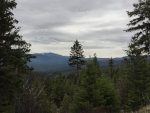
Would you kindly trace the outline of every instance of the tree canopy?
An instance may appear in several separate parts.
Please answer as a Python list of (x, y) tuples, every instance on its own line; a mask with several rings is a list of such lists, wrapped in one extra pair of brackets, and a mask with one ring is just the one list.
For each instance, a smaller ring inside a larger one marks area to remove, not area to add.
[(16, 25), (18, 22), (14, 17), (14, 15), (12, 11), (15, 7), (16, 8), (17, 3), (13, 0), (0, 0), (0, 88), (0, 111), (1, 113), (6, 112), (13, 110), (13, 105), (14, 107), (15, 102), (14, 102), (16, 94), (18, 94), (21, 90), (22, 82), (22, 78), (21, 73), (25, 72), (30, 68), (27, 66), (27, 62), (31, 60), (29, 59), (33, 56), (29, 54), (30, 50), (30, 44), (23, 40), (21, 35), (20, 37), (19, 33), (20, 27), (16, 27)]
[(82, 46), (78, 40), (76, 40), (71, 48), (69, 61), (69, 65), (72, 66), (76, 66), (77, 71), (78, 70), (82, 68), (81, 67), (85, 62), (83, 58), (84, 58), (83, 52), (84, 53)]
[(128, 25), (130, 27), (125, 31), (129, 32), (133, 32), (134, 31), (135, 33), (133, 37), (132, 38), (131, 45), (130, 43), (131, 48), (133, 46), (137, 48), (138, 48), (139, 51), (143, 54), (150, 54), (150, 15), (149, 17), (150, 11), (150, 0), (139, 0), (138, 3), (134, 3), (133, 5), (134, 9), (133, 11), (129, 11), (127, 12), (129, 16), (129, 17), (133, 17), (132, 21), (131, 19)]

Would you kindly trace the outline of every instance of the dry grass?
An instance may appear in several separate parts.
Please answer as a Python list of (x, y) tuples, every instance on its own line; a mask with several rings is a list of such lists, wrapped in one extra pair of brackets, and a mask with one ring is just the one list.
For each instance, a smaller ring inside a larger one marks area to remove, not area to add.
[(150, 105), (149, 105), (145, 107), (144, 107), (139, 110), (134, 112), (129, 112), (132, 113), (150, 113)]

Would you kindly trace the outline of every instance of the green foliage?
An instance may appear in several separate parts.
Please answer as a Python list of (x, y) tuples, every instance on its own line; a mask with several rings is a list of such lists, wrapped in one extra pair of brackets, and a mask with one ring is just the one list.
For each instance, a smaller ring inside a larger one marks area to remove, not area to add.
[(130, 110), (137, 110), (141, 107), (147, 105), (149, 103), (150, 103), (149, 99), (150, 95), (149, 89), (150, 85), (149, 83), (150, 81), (150, 77), (149, 75), (150, 73), (147, 62), (147, 58), (146, 58), (143, 56), (137, 56), (135, 57), (130, 57), (131, 59), (129, 60), (128, 67), (128, 87), (129, 85), (128, 91), (128, 95), (127, 108)]
[[(150, 7), (150, 0), (139, 0), (139, 3), (133, 5), (135, 9), (127, 14), (131, 17), (135, 17), (130, 21), (129, 26), (128, 32), (134, 31), (135, 33), (130, 43), (129, 48), (126, 52), (129, 57), (126, 60), (126, 67), (114, 67), (113, 62), (112, 57), (109, 62), (109, 66), (102, 70), (97, 60), (96, 53), (93, 59), (86, 63), (86, 65), (83, 69), (81, 74), (70, 73), (66, 75), (59, 74), (56, 76), (41, 76), (36, 73), (33, 77), (31, 72), (28, 76), (23, 75), (31, 69), (27, 66), (27, 62), (29, 62), (32, 57), (29, 53), (30, 51), (30, 44), (25, 42), (22, 38), (18, 33), (20, 28), (15, 26), (18, 22), (13, 16), (12, 10), (16, 7), (17, 3), (13, 0), (0, 0), (0, 113), (120, 113), (120, 103), (121, 105), (121, 109), (127, 111), (136, 111), (141, 107), (145, 106), (150, 103), (150, 63), (146, 55), (149, 55), (150, 51)], [(85, 63), (82, 46), (77, 39), (71, 48), (69, 63), (70, 66), (75, 66), (78, 72)]]
[[(129, 46), (129, 50), (126, 51), (128, 56), (129, 56), (129, 59), (126, 59), (127, 72), (128, 76), (127, 75), (128, 83), (128, 88), (127, 93), (128, 91), (126, 106), (127, 110), (135, 110), (133, 111), (140, 109), (140, 107), (146, 106), (150, 102), (149, 100), (150, 94), (149, 90), (147, 90), (150, 86), (149, 81), (150, 83), (150, 75), (149, 77), (150, 72), (148, 66), (148, 60), (147, 56), (142, 54), (141, 51), (141, 49), (130, 44)], [(132, 40), (132, 43), (134, 44), (138, 43), (134, 40)]]
[(26, 67), (27, 68), (29, 67), (25, 64), (33, 57), (27, 52), (30, 52), (30, 48), (29, 50), (30, 44), (28, 43), (26, 43), (18, 33), (20, 29), (14, 26), (19, 22), (13, 17), (12, 8), (13, 10), (16, 6), (17, 5), (15, 1), (13, 0), (1, 0), (0, 3), (0, 22), (0, 54), (1, 52), (0, 59), (0, 66), (9, 66), (9, 65), (13, 67), (15, 71), (17, 68), (17, 71), (25, 71)]
[(101, 76), (102, 73), (100, 67), (99, 62), (98, 62), (96, 54), (94, 54), (93, 62), (96, 68), (95, 68), (97, 72), (97, 76)]
[(65, 80), (64, 89), (66, 94), (70, 96), (73, 96), (75, 84), (71, 83), (74, 82), (69, 79), (67, 77)]
[(94, 92), (94, 106), (98, 107), (105, 110), (106, 111), (111, 113), (115, 113), (119, 112), (120, 106), (119, 106), (120, 104), (118, 96), (114, 88), (114, 84), (113, 83), (109, 78), (104, 75), (103, 76), (97, 79), (96, 82), (96, 88)]
[(126, 59), (127, 72), (128, 76), (127, 75), (128, 82), (127, 87), (128, 85), (127, 94), (127, 99), (126, 106), (127, 110), (138, 110), (140, 107), (145, 106), (150, 103), (149, 98), (150, 94), (149, 90), (150, 84), (150, 73), (148, 64), (148, 60), (146, 55), (149, 55), (150, 51), (150, 21), (149, 23), (150, 17), (149, 18), (150, 8), (150, 1), (148, 0), (139, 0), (139, 2), (134, 4), (133, 3), (134, 10), (130, 12), (128, 12), (128, 14), (130, 17), (134, 17), (130, 22), (128, 25), (129, 25), (129, 29), (126, 30), (129, 32), (135, 31), (133, 32), (135, 32), (134, 36), (133, 36), (130, 44), (129, 45), (129, 50), (126, 51), (128, 56), (129, 56), (129, 59)]
[(111, 60), (110, 58), (109, 63), (110, 73), (110, 77), (113, 79), (114, 72), (113, 67), (114, 63), (113, 65), (113, 60), (111, 56)]
[(79, 42), (80, 41), (76, 40), (71, 48), (69, 61), (69, 65), (72, 66), (76, 66), (77, 70), (81, 69), (81, 66), (84, 65), (85, 62), (83, 58), (84, 58), (83, 51), (84, 53), (82, 46)]
[[(58, 113), (65, 112), (69, 112), (71, 106), (73, 94), (74, 94), (74, 90), (75, 86), (74, 86), (72, 78), (69, 77), (71, 76), (64, 76), (61, 74), (58, 75), (54, 77), (48, 76), (45, 77), (44, 84), (44, 89), (46, 96), (47, 100), (49, 103), (50, 111), (51, 113), (55, 113), (60, 112)], [(69, 105), (69, 106), (66, 105), (70, 104)]]
[(150, 11), (150, 1), (148, 0), (139, 0), (139, 2), (134, 4), (133, 3), (134, 10), (130, 12), (128, 12), (129, 17), (134, 17), (130, 22), (128, 25), (130, 27), (125, 31), (130, 32), (134, 31), (135, 33), (133, 37), (132, 36), (132, 41), (130, 46), (134, 46), (134, 47), (138, 48), (138, 49), (141, 53), (145, 53), (149, 54), (150, 52), (150, 15), (149, 17)]
[(70, 111), (71, 103), (72, 101), (71, 97), (65, 94), (60, 108), (60, 113), (69, 113)]
[(97, 109), (99, 109), (99, 112), (104, 110), (106, 112), (116, 113), (119, 112), (119, 101), (115, 91), (113, 83), (112, 84), (111, 80), (107, 79), (103, 76), (99, 76), (97, 73), (99, 72), (97, 67), (93, 61), (91, 61), (87, 63), (85, 68), (81, 77), (81, 83), (79, 87), (78, 87), (76, 92), (75, 93), (74, 97), (73, 106), (72, 112), (79, 113), (84, 112), (82, 111), (87, 111), (90, 113), (94, 112)]
[(39, 78), (37, 78), (32, 81), (29, 79), (27, 79), (24, 83), (23, 88), (23, 92), (18, 97), (18, 101), (16, 102), (15, 113), (52, 113), (50, 112), (51, 110), (51, 104), (49, 100), (48, 101), (44, 90), (44, 86), (41, 82)]
[(93, 103), (93, 92), (95, 88), (96, 79), (97, 73), (98, 73), (95, 65), (92, 64), (95, 64), (91, 61), (92, 62), (88, 62), (86, 65), (85, 69), (83, 69), (83, 73), (81, 77), (81, 84), (79, 88), (78, 86), (76, 93), (75, 91), (74, 99), (73, 108), (73, 112), (78, 113), (83, 111), (87, 109), (87, 108), (91, 108)]
[(17, 96), (20, 92), (21, 94), (22, 78), (22, 73), (27, 71), (30, 68), (27, 66), (27, 62), (33, 57), (29, 54), (30, 51), (29, 46), (30, 48), (30, 44), (25, 42), (22, 38), (18, 33), (20, 28), (15, 26), (18, 22), (15, 18), (14, 20), (14, 16), (12, 12), (13, 9), (16, 8), (17, 3), (13, 0), (0, 0), (0, 88), (0, 111), (1, 113), (5, 112), (9, 113), (14, 112), (14, 106), (16, 99), (16, 94)]
[(1, 67), (0, 72), (0, 111), (1, 113), (6, 112), (10, 113), (14, 111), (14, 104), (16, 100), (16, 96), (20, 91), (21, 93), (21, 86), (19, 85), (22, 85), (22, 77), (18, 74), (13, 72), (15, 71), (9, 66), (10, 67), (6, 66), (8, 67)]
[(55, 104), (56, 102), (57, 107), (60, 107), (61, 103), (61, 102), (63, 99), (65, 92), (64, 87), (65, 81), (65, 77), (61, 75), (59, 75), (55, 77), (53, 81), (52, 93), (52, 97)]
[(45, 79), (44, 84), (44, 89), (47, 96), (47, 99), (50, 101), (52, 101), (52, 91), (53, 85), (52, 81), (53, 83), (51, 76), (47, 76)]

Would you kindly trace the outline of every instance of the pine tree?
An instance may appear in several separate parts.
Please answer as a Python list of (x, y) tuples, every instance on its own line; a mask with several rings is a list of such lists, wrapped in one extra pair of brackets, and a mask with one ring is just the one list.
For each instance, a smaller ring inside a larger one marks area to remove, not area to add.
[(110, 58), (109, 63), (110, 72), (110, 76), (113, 80), (113, 73), (114, 75), (113, 70), (113, 60), (111, 56), (111, 60)]
[(98, 73), (96, 67), (93, 63), (93, 61), (89, 61), (91, 62), (87, 62), (85, 69), (84, 68), (81, 76), (81, 83), (79, 88), (78, 86), (76, 93), (75, 91), (73, 106), (73, 112), (75, 113), (79, 113), (87, 111), (90, 111), (92, 108), (93, 101), (94, 97), (93, 93), (96, 85), (96, 78), (98, 77), (97, 74)]
[(69, 61), (69, 65), (71, 66), (75, 66), (78, 72), (80, 70), (82, 65), (84, 65), (85, 62), (83, 58), (84, 58), (83, 51), (84, 53), (82, 46), (79, 42), (80, 41), (76, 40), (71, 48)]
[(0, 17), (1, 15), (0, 24), (0, 54), (1, 52), (0, 59), (0, 66), (11, 66), (17, 71), (24, 71), (27, 67), (26, 63), (29, 61), (32, 56), (30, 54), (26, 54), (30, 52), (30, 48), (29, 50), (30, 44), (28, 43), (26, 43), (18, 33), (20, 28), (19, 27), (15, 27), (15, 23), (16, 25), (18, 22), (15, 18), (14, 20), (13, 13), (10, 11), (15, 8), (17, 4), (16, 3), (14, 0), (1, 0), (0, 3)]
[(52, 94), (53, 99), (52, 97), (53, 100), (55, 104), (56, 102), (57, 107), (60, 107), (61, 103), (61, 102), (63, 99), (65, 93), (64, 86), (65, 82), (65, 78), (63, 75), (59, 75), (55, 77), (53, 81)]
[(149, 73), (147, 57), (148, 56), (145, 56), (150, 54), (150, 15), (149, 17), (150, 11), (150, 0), (139, 0), (139, 2), (134, 4), (133, 3), (134, 10), (130, 12), (128, 12), (128, 14), (130, 17), (134, 17), (130, 22), (128, 25), (130, 27), (125, 31), (129, 32), (133, 32), (134, 31), (135, 33), (131, 40), (131, 42), (129, 45), (129, 50), (126, 51), (128, 56), (129, 56), (129, 59), (127, 59), (128, 73), (128, 88), (129, 86), (128, 93), (127, 108), (130, 110), (136, 110), (143, 106), (144, 106), (149, 103), (149, 98), (150, 94), (149, 90), (150, 84), (149, 85), (150, 80)]
[(111, 79), (104, 75), (102, 76), (96, 80), (96, 87), (94, 91), (94, 106), (97, 108), (107, 111), (109, 113), (119, 113), (120, 108), (120, 104), (118, 96), (115, 89), (114, 84)]
[(97, 75), (98, 71), (99, 72), (96, 65), (94, 64), (93, 60), (87, 63), (85, 68), (81, 76), (81, 83), (79, 87), (78, 87), (76, 92), (75, 93), (73, 101), (73, 107), (72, 111), (75, 113), (85, 113), (83, 112), (93, 113), (98, 112), (96, 113), (103, 112), (118, 113), (119, 111), (119, 101), (116, 94), (113, 83), (108, 79), (101, 75), (102, 76)]
[(0, 111), (1, 113), (6, 112), (11, 112), (13, 109), (15, 99), (15, 95), (21, 91), (22, 82), (22, 78), (20, 73), (25, 72), (25, 71), (30, 68), (27, 66), (27, 62), (31, 60), (29, 59), (32, 57), (29, 53), (30, 49), (29, 50), (30, 44), (26, 43), (18, 33), (20, 28), (15, 26), (18, 22), (15, 18), (14, 20), (14, 16), (12, 12), (13, 9), (16, 8), (17, 3), (13, 0), (0, 0)]
[(130, 17), (134, 17), (130, 22), (128, 25), (130, 27), (125, 31), (129, 32), (133, 32), (134, 31), (135, 33), (133, 37), (132, 38), (132, 42), (135, 42), (130, 44), (132, 45), (130, 46), (138, 47), (138, 48), (142, 54), (143, 53), (150, 54), (150, 15), (149, 17), (150, 13), (150, 0), (139, 0), (139, 2), (134, 4), (133, 3), (134, 10), (130, 12), (127, 12), (129, 16)]
[(127, 104), (126, 106), (128, 110), (138, 110), (140, 107), (145, 106), (150, 103), (149, 99), (150, 97), (150, 89), (149, 91), (150, 84), (150, 80), (148, 64), (147, 57), (145, 55), (141, 55), (141, 53), (139, 49), (133, 47), (135, 46), (129, 46), (129, 51), (128, 49), (127, 53), (129, 57), (126, 62), (127, 62), (128, 74), (128, 95)]
[(96, 67), (98, 73), (96, 74), (99, 76), (101, 76), (101, 72), (99, 63), (97, 59), (96, 52), (94, 55), (93, 62)]

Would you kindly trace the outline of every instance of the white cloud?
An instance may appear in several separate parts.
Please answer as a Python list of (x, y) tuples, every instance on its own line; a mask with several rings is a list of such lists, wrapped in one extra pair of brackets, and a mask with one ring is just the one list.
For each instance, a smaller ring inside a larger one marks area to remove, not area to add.
[(64, 55), (69, 55), (70, 48), (72, 45), (74, 40), (78, 39), (82, 44), (85, 50), (86, 57), (95, 53), (100, 57), (110, 57), (125, 56), (123, 49), (127, 48), (130, 38), (130, 34), (123, 31), (127, 28), (126, 24), (130, 21), (125, 11), (132, 9), (132, 2), (136, 2), (135, 1), (128, 0), (71, 0), (16, 0), (18, 4), (17, 9), (15, 9), (15, 16), (19, 21), (19, 26), (21, 26), (21, 30), (20, 34), (22, 34), (24, 39), (32, 44), (31, 52), (35, 53), (40, 52), (53, 52), (58, 53)]

